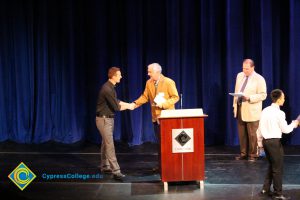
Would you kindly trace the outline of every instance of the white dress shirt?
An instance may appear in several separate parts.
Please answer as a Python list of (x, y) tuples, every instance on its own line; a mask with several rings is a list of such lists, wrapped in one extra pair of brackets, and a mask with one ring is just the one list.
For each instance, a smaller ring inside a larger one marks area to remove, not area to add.
[(292, 122), (292, 123), (288, 125), (286, 120), (286, 116), (284, 112), (280, 110), (279, 105), (272, 103), (271, 106), (266, 107), (262, 112), (257, 132), (258, 146), (262, 148), (262, 139), (280, 138), (282, 137), (282, 133), (286, 133), (287, 134), (293, 131), (293, 129), (297, 127), (298, 124), (296, 122)]
[[(245, 81), (247, 77), (244, 73), (244, 76), (242, 80), (242, 84), (240, 84), (239, 92), (240, 90), (241, 92), (241, 89), (243, 85), (243, 84)], [(248, 81), (250, 81), (250, 80), (254, 75), (256, 73), (254, 70), (248, 77)], [(247, 88), (247, 85), (246, 86)]]

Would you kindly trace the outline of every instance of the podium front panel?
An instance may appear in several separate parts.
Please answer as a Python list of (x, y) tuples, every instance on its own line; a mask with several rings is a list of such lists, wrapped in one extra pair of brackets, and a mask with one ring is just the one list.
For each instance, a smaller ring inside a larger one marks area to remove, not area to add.
[[(204, 172), (205, 168), (204, 157), (204, 117), (186, 117), (184, 118), (166, 118), (160, 119), (161, 143), (161, 177), (163, 182), (178, 181), (183, 181), (204, 180)], [(172, 137), (172, 129), (193, 129), (193, 152), (176, 153), (172, 152), (173, 147), (172, 144), (174, 141)]]

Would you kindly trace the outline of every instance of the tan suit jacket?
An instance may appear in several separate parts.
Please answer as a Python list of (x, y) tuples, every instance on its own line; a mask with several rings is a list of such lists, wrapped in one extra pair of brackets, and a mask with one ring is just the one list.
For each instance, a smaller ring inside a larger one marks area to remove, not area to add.
[[(179, 99), (178, 91), (177, 91), (175, 82), (171, 79), (167, 77), (166, 77), (161, 74), (158, 84), (157, 89), (157, 91), (155, 91), (155, 85), (153, 80), (149, 79), (146, 83), (145, 89), (143, 93), (138, 99), (134, 101), (138, 107), (145, 103), (150, 102), (151, 107), (152, 119), (153, 122), (156, 122), (158, 117), (160, 116), (161, 110), (166, 109), (175, 109), (175, 104)], [(154, 105), (154, 99), (159, 92), (164, 92), (164, 97), (167, 101), (163, 103), (162, 108), (160, 108)]]
[[(258, 121), (260, 118), (261, 113), (262, 109), (262, 101), (266, 100), (267, 95), (266, 90), (266, 83), (264, 78), (260, 75), (254, 71), (253, 72), (249, 77), (248, 81), (243, 93), (251, 99), (248, 101), (243, 101), (241, 107), (241, 117), (243, 121), (248, 122)], [(235, 93), (239, 92), (244, 82), (245, 78), (245, 73), (241, 72), (237, 75), (236, 80), (235, 89)], [(234, 116), (236, 119), (237, 115), (237, 97), (234, 97), (233, 104), (234, 112)]]

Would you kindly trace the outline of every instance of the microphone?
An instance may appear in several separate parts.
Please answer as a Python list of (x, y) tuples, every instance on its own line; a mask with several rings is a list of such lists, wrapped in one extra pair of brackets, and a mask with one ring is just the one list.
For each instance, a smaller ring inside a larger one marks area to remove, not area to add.
[(182, 92), (180, 95), (180, 109), (182, 109), (182, 101), (183, 103)]

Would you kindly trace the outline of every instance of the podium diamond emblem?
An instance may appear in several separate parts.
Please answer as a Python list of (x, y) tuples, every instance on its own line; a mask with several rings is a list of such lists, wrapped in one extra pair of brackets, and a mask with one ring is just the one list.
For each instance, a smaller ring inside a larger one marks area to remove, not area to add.
[(179, 135), (175, 137), (175, 140), (182, 146), (183, 146), (191, 139), (189, 135), (185, 133), (187, 132), (183, 131), (179, 134)]

